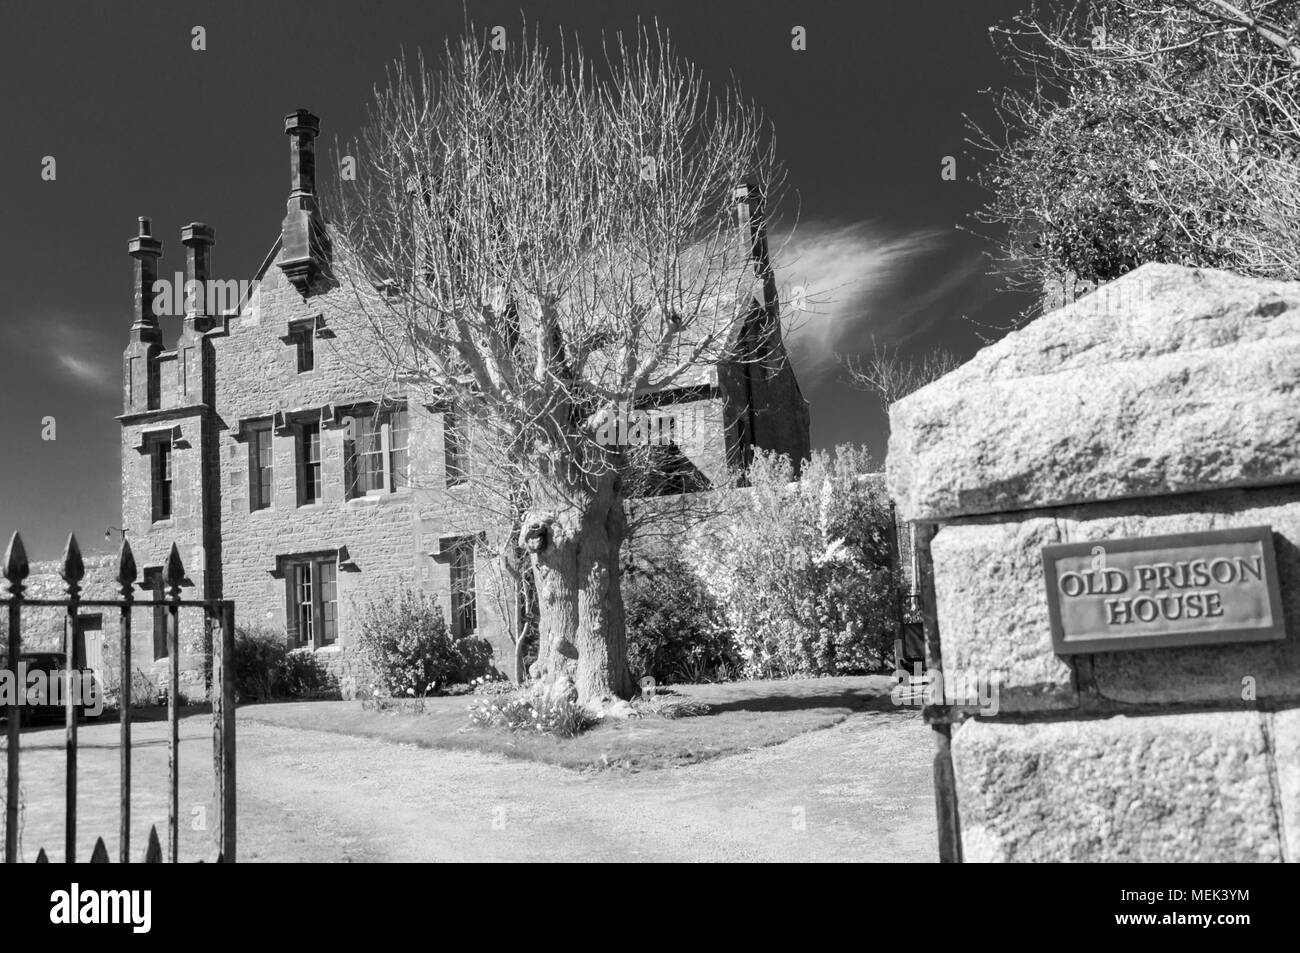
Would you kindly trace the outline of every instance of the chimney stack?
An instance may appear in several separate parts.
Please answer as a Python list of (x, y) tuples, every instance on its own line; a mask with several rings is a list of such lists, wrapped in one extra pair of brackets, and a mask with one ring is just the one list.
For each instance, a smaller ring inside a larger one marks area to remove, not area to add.
[(288, 200), (286, 216), (282, 224), (282, 252), (279, 266), (289, 280), (304, 298), (328, 289), (332, 284), (330, 273), (332, 250), (316, 195), (314, 143), (320, 128), (319, 119), (306, 109), (298, 109), (284, 117), (284, 131), (290, 137), (291, 171), (291, 192)]
[(213, 324), (212, 303), (208, 300), (209, 282), (211, 275), (211, 247), (216, 239), (213, 228), (202, 222), (193, 222), (182, 229), (181, 240), (186, 249), (185, 266), (185, 279), (186, 323), (192, 325), (200, 332), (208, 331)]
[(151, 235), (151, 220), (141, 216), (138, 220), (138, 234), (129, 241), (128, 250), (133, 260), (133, 319), (128, 343), (123, 355), (123, 405), (125, 413), (148, 411), (159, 408), (159, 380), (157, 358), (162, 349), (162, 335), (154, 290), (162, 247), (162, 243)]
[(764, 290), (763, 307), (771, 314), (779, 307), (775, 277), (770, 261), (766, 230), (765, 199), (760, 189), (754, 185), (746, 184), (734, 188), (733, 199), (739, 228), (757, 277), (762, 281)]
[(285, 133), (290, 136), (291, 154), (291, 199), (303, 196), (315, 196), (315, 171), (314, 142), (319, 133), (320, 126), (319, 118), (305, 109), (298, 109), (286, 116), (284, 120)]
[(161, 331), (155, 304), (154, 284), (157, 279), (158, 260), (161, 256), (162, 242), (151, 236), (151, 219), (141, 216), (138, 220), (139, 234), (128, 243), (129, 253), (134, 260), (133, 272), (133, 322), (131, 329), (133, 340), (161, 343)]

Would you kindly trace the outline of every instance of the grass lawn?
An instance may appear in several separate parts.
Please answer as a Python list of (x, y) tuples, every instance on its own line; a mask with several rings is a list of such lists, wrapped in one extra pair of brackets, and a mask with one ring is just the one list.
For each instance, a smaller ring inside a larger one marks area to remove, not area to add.
[(709, 713), (676, 719), (646, 718), (623, 721), (607, 721), (571, 740), (502, 730), (467, 728), (467, 708), (474, 696), (428, 698), (424, 713), (363, 711), (360, 702), (321, 701), (272, 703), (241, 706), (240, 719), (286, 727), (346, 734), (423, 747), (482, 751), (544, 762), (576, 770), (648, 770), (693, 763), (730, 754), (778, 744), (795, 736), (839, 723), (857, 710), (894, 710), (888, 694), (894, 683), (889, 675), (779, 681), (751, 681), (671, 687), (674, 693), (710, 706)]

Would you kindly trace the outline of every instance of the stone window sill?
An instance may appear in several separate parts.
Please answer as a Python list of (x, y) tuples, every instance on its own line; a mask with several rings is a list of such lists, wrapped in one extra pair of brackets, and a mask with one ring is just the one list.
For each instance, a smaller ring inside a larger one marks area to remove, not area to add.
[(369, 493), (363, 496), (356, 496), (345, 500), (349, 504), (368, 504), (372, 505), (379, 504), (391, 500), (408, 498), (411, 492), (408, 486), (391, 492)]

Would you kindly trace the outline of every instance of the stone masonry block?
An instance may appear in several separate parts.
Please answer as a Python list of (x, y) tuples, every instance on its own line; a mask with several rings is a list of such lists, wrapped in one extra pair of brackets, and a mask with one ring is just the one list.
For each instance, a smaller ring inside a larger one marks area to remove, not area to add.
[(1300, 489), (1293, 487), (1201, 494), (1009, 515), (1004, 522), (987, 517), (944, 526), (932, 541), (944, 669), (1001, 678), (1000, 707), (1004, 711), (1070, 707), (1077, 703), (1070, 663), (1053, 654), (1041, 557), (1043, 545), (1271, 524), (1289, 633), (1286, 641), (1099, 653), (1091, 656), (1091, 678), (1101, 698), (1129, 704), (1179, 703), (1242, 704), (1254, 700), (1280, 702), (1300, 699), (1300, 525)]
[(1300, 407), (1293, 394), (1300, 383), (1300, 283), (1261, 281), (1220, 271), (1150, 263), (982, 350), (969, 363), (890, 407), (889, 486), (904, 520), (924, 520), (1226, 488), (1300, 481), (1300, 457), (1294, 450)]
[(1260, 713), (1244, 712), (1115, 717), (1103, 720), (1013, 724), (969, 720), (954, 732), (952, 745), (964, 857), (967, 861), (1193, 862), (1198, 861), (1276, 862), (1284, 859), (1279, 819), (1274, 806), (1266, 737)]

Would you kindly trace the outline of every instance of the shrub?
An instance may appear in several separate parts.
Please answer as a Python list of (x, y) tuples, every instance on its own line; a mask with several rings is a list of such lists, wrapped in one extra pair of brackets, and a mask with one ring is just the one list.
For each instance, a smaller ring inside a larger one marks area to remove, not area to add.
[(366, 600), (359, 608), (359, 645), (373, 672), (380, 692), (392, 696), (423, 696), (430, 693), (439, 685), (468, 682), (491, 671), (491, 646), (486, 640), (473, 637), (454, 638), (447, 630), (440, 607), (426, 593), (404, 587), (396, 593)]
[(624, 603), (629, 668), (635, 680), (651, 675), (658, 683), (707, 681), (734, 671), (740, 659), (724, 612), (689, 564), (677, 555), (657, 560), (653, 568), (632, 566), (625, 570), (621, 583)]
[(855, 674), (879, 669), (888, 653), (896, 633), (898, 576), (890, 554), (891, 510), (880, 482), (862, 477), (870, 468), (866, 451), (844, 446), (833, 456), (819, 451), (807, 462), (798, 481), (788, 458), (758, 453), (748, 473), (748, 488), (735, 492), (728, 514), (691, 542), (687, 552), (721, 607), (735, 635), (745, 674), (756, 677)]
[(241, 697), (267, 700), (275, 695), (285, 673), (285, 661), (288, 653), (286, 636), (283, 632), (260, 626), (250, 628), (236, 627), (234, 653), (235, 675), (237, 689)]
[(516, 690), (514, 685), (509, 679), (487, 675), (474, 679), (470, 684), (472, 694), (490, 697), (509, 694)]
[[(137, 667), (131, 672), (130, 701), (132, 708), (142, 708), (157, 705), (160, 697), (165, 698), (165, 691), (160, 682), (156, 680)], [(120, 709), (122, 696), (120, 674), (116, 667), (105, 670), (105, 708)]]
[(311, 649), (304, 648), (288, 651), (285, 655), (281, 665), (278, 683), (279, 693), (287, 697), (310, 698), (337, 691), (337, 686), (328, 672)]

